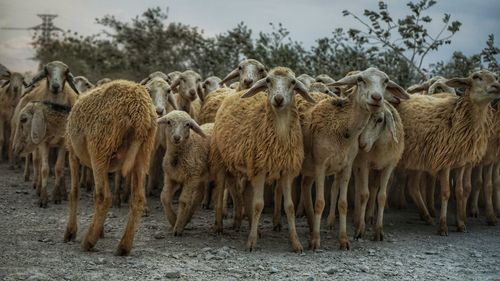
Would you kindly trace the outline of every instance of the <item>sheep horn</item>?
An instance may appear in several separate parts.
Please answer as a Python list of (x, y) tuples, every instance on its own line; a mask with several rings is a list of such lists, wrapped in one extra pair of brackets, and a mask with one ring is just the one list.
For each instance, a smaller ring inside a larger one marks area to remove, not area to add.
[(239, 69), (237, 68), (232, 71), (224, 78), (219, 83), (221, 86), (226, 82), (239, 77)]
[(45, 66), (41, 71), (34, 76), (28, 86), (28, 87), (33, 85), (45, 78), (47, 74), (47, 69)]
[(311, 103), (315, 103), (315, 101), (312, 97), (308, 92), (307, 87), (300, 81), (296, 79), (295, 80), (295, 84), (294, 89), (299, 92), (300, 95), (309, 102)]
[(200, 126), (193, 120), (191, 120), (190, 123), (190, 128), (199, 135), (204, 138), (206, 138), (206, 134), (205, 134)]
[(72, 88), (77, 95), (79, 95), (80, 94), (74, 82), (74, 77), (73, 75), (69, 70), (66, 75), (66, 79), (71, 88)]
[(252, 96), (259, 92), (265, 88), (267, 88), (267, 80), (266, 82), (267, 77), (266, 77), (264, 78), (263, 78), (254, 83), (254, 85), (244, 93), (241, 97), (242, 98), (247, 98)]

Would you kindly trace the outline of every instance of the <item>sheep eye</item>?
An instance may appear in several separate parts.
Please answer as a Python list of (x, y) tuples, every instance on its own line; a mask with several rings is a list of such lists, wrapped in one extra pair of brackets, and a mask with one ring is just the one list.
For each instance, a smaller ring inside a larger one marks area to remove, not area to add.
[(171, 125), (171, 121), (169, 120), (167, 120), (167, 125), (171, 126), (169, 125)]
[(27, 118), (26, 117), (22, 117), (20, 120), (21, 123), (26, 123), (27, 122)]
[(293, 79), (291, 82), (292, 85), (295, 85), (296, 83), (295, 79), (294, 81)]
[(386, 78), (384, 81), (385, 84), (386, 82), (386, 85), (389, 81), (390, 80)]
[(242, 66), (240, 66), (237, 68), (241, 71), (242, 70)]
[(190, 124), (188, 123), (186, 123), (185, 126), (186, 128), (190, 128)]
[(378, 118), (376, 121), (376, 123), (380, 123), (384, 120), (382, 118)]
[(357, 80), (357, 82), (364, 82), (363, 78), (362, 77), (358, 77)]
[(271, 83), (270, 78), (266, 78), (266, 83), (270, 83), (270, 81)]
[(475, 75), (474, 74), (473, 79), (477, 80), (482, 81), (482, 79), (479, 75)]

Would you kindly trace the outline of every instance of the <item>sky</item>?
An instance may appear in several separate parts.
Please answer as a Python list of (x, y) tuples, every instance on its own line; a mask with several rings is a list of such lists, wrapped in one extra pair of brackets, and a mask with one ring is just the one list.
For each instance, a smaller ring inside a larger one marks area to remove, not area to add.
[[(207, 36), (225, 32), (243, 21), (256, 33), (260, 31), (271, 32), (270, 22), (277, 23), (281, 22), (290, 32), (292, 39), (301, 42), (307, 47), (313, 45), (318, 38), (330, 35), (335, 28), (361, 28), (360, 24), (350, 17), (342, 17), (342, 10), (346, 9), (361, 16), (364, 9), (378, 9), (378, 0), (357, 0), (343, 1), (321, 0), (185, 0), (144, 0), (140, 1), (106, 0), (0, 0), (0, 27), (32, 27), (42, 22), (35, 14), (44, 13), (59, 14), (54, 21), (55, 25), (65, 30), (72, 30), (84, 35), (91, 35), (101, 31), (103, 27), (95, 23), (95, 19), (110, 14), (123, 21), (128, 21), (150, 7), (169, 7), (169, 21), (179, 22), (201, 28)], [(452, 14), (452, 20), (462, 21), (462, 28), (455, 36), (451, 45), (442, 46), (439, 51), (428, 56), (426, 64), (442, 60), (448, 60), (454, 51), (462, 51), (467, 55), (478, 54), (485, 45), (488, 34), (493, 33), (498, 43), (500, 39), (500, 0), (440, 0), (429, 12), (434, 24), (429, 28), (430, 34), (435, 35), (441, 27), (443, 13)], [(37, 62), (32, 60), (34, 52), (30, 44), (34, 32), (27, 30), (0, 30), (0, 62), (13, 71), (36, 71)], [(387, 1), (393, 18), (401, 17), (409, 11), (405, 1)]]

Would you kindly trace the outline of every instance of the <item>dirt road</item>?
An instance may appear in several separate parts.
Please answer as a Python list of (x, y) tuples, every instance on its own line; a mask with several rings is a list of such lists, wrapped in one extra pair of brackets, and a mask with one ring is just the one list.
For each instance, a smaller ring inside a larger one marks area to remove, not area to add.
[[(322, 236), (322, 250), (315, 253), (307, 251), (301, 254), (292, 253), (289, 244), (285, 218), (282, 232), (273, 232), (270, 211), (265, 213), (261, 222), (262, 237), (258, 242), (258, 252), (248, 253), (245, 247), (248, 228), (246, 222), (240, 233), (227, 228), (221, 237), (212, 232), (213, 211), (199, 210), (182, 237), (174, 237), (170, 232), (158, 198), (149, 198), (151, 216), (142, 219), (131, 255), (127, 257), (114, 257), (113, 253), (125, 225), (128, 208), (111, 209), (105, 224), (105, 237), (98, 242), (95, 252), (80, 252), (79, 243), (90, 222), (92, 211), (92, 195), (82, 190), (79, 208), (79, 228), (76, 243), (64, 243), (62, 239), (67, 217), (67, 201), (60, 205), (49, 204), (47, 209), (38, 208), (36, 193), (31, 189), (31, 183), (24, 182), (21, 170), (8, 170), (6, 164), (2, 163), (0, 169), (0, 280), (161, 280), (165, 279), (192, 280), (456, 280), (500, 280), (500, 226), (486, 226), (484, 217), (468, 220), (468, 233), (455, 233), (453, 210), (449, 210), (450, 233), (448, 237), (436, 236), (436, 227), (426, 225), (419, 220), (417, 211), (412, 208), (404, 210), (387, 209), (385, 220), (385, 230), (386, 238), (384, 242), (371, 242), (371, 230), (363, 240), (351, 241), (351, 251), (339, 251), (335, 233), (324, 229)], [(303, 245), (307, 249), (307, 224), (305, 219), (297, 219), (297, 229)], [(353, 234), (349, 219), (349, 236)], [(231, 220), (227, 219), (225, 225), (230, 227)]]

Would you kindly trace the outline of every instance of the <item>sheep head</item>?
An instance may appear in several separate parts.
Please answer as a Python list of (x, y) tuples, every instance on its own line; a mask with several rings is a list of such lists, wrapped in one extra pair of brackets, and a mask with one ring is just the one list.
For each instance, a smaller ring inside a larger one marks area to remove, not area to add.
[(326, 74), (319, 74), (315, 79), (316, 82), (318, 82), (326, 84), (330, 84), (335, 82), (335, 80)]
[(34, 76), (29, 86), (33, 85), (46, 77), (48, 89), (54, 94), (58, 94), (62, 92), (64, 88), (66, 81), (74, 91), (79, 94), (78, 90), (75, 85), (74, 81), (74, 77), (67, 65), (62, 62), (58, 61), (53, 61), (46, 64), (40, 72)]
[(371, 67), (363, 71), (347, 76), (336, 82), (332, 83), (326, 86), (333, 86), (338, 87), (347, 86), (349, 87), (356, 86), (355, 93), (356, 91), (355, 97), (360, 105), (365, 105), (367, 110), (373, 113), (381, 111), (384, 103), (384, 98), (393, 103), (399, 103), (401, 99), (408, 99), (409, 97), (408, 93), (396, 83), (389, 79), (389, 77), (383, 72), (375, 68)]
[(297, 79), (301, 82), (309, 89), (312, 83), (316, 82), (315, 78), (314, 78), (307, 74), (302, 74), (298, 76)]
[(177, 91), (184, 99), (192, 101), (196, 100), (197, 96), (199, 96), (198, 92), (202, 92), (201, 85), (201, 76), (196, 72), (191, 70), (187, 70), (179, 75), (170, 85), (172, 90), (178, 89)]
[(220, 82), (222, 81), (219, 77), (213, 76), (206, 78), (205, 80), (202, 84), (202, 92), (200, 96), (198, 97), (203, 101), (204, 101), (206, 96), (210, 93), (216, 90), (220, 87)]
[(96, 86), (100, 86), (110, 82), (113, 81), (109, 78), (103, 78), (101, 79), (96, 82)]
[(267, 94), (269, 103), (275, 111), (281, 111), (286, 108), (291, 104), (293, 104), (294, 97), (294, 93), (297, 92), (307, 100), (312, 103), (316, 103), (314, 100), (309, 94), (304, 84), (296, 79), (294, 74), (290, 69), (283, 67), (276, 67), (270, 71), (266, 77), (258, 81), (240, 97), (247, 98), (267, 89)]
[(14, 139), (14, 144), (13, 148), (16, 155), (24, 156), (34, 150), (38, 144), (42, 142), (46, 132), (46, 125), (41, 107), (39, 102), (29, 102), (20, 112)]
[(162, 79), (169, 83), (169, 77), (164, 73), (160, 71), (156, 71), (148, 75), (148, 77), (144, 78), (140, 83), (141, 85), (145, 85), (152, 79), (157, 77)]
[(359, 148), (365, 152), (369, 152), (372, 148), (374, 144), (380, 137), (384, 133), (390, 133), (394, 142), (398, 143), (396, 128), (396, 123), (392, 112), (387, 108), (385, 110), (372, 114), (367, 124), (362, 132), (359, 137)]
[(175, 98), (170, 86), (167, 81), (160, 77), (154, 77), (149, 79), (145, 87), (152, 99), (156, 112), (159, 117), (163, 116), (165, 113), (165, 107), (168, 102), (175, 109), (177, 109), (177, 104)]
[(3, 88), (8, 87), (6, 93), (12, 98), (17, 99), (21, 97), (22, 95), (23, 90), (23, 86), (27, 86), (27, 84), (24, 79), (24, 77), (21, 73), (13, 72), (14, 73), (9, 72), (6, 78), (3, 79), (7, 79), (2, 83), (1, 87)]
[(456, 94), (455, 89), (452, 87), (446, 85), (446, 83), (447, 79), (441, 76), (436, 76), (420, 84), (414, 85), (408, 88), (407, 91), (409, 93), (428, 92), (426, 93), (430, 95), (437, 93), (448, 92), (446, 93)]
[(94, 88), (94, 86), (86, 77), (82, 76), (78, 76), (74, 78), (75, 86), (78, 89), (79, 93), (83, 93), (93, 88)]
[(165, 129), (168, 141), (172, 144), (177, 146), (182, 144), (189, 138), (190, 134), (190, 130), (192, 130), (199, 135), (203, 137), (207, 137), (206, 136), (200, 126), (193, 120), (189, 114), (184, 111), (175, 110), (162, 117), (158, 119), (158, 123), (166, 125)]
[(482, 105), (487, 104), (500, 97), (500, 84), (497, 80), (497, 77), (494, 73), (487, 70), (482, 70), (472, 73), (469, 77), (461, 78), (454, 78), (447, 81), (445, 85), (456, 88), (462, 88), (466, 90), (464, 96), (469, 97), (474, 103)]
[(267, 75), (266, 67), (258, 61), (253, 59), (246, 59), (239, 63), (238, 67), (229, 73), (220, 83), (221, 85), (226, 82), (234, 79), (239, 78), (239, 90), (249, 89), (255, 82), (263, 78)]
[(309, 88), (309, 92), (318, 92), (323, 93), (330, 96), (337, 96), (334, 92), (323, 83), (319, 82), (315, 82), (311, 84)]

